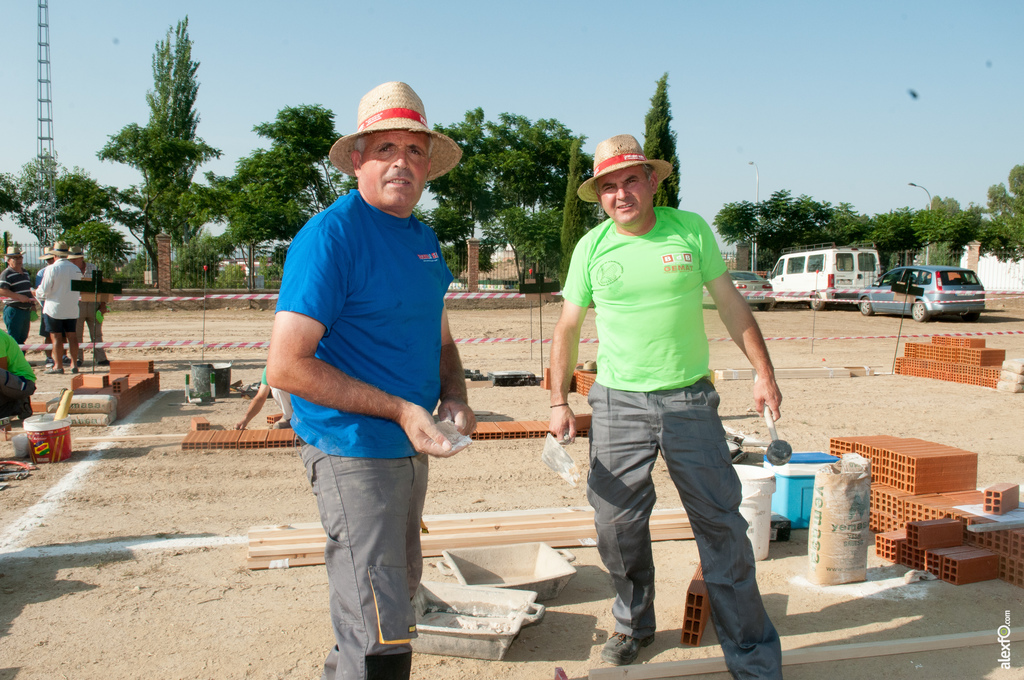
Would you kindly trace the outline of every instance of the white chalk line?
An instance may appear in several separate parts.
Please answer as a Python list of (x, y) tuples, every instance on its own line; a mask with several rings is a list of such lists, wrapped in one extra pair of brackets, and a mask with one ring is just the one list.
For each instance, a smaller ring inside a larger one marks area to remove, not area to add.
[(7, 559), (32, 559), (117, 553), (129, 552), (133, 554), (137, 552), (161, 550), (185, 550), (226, 546), (243, 545), (248, 543), (248, 536), (200, 536), (183, 538), (163, 538), (151, 537), (91, 543), (68, 544), (32, 547), (17, 549), (0, 549), (0, 561)]
[[(0, 534), (0, 553), (8, 553), (19, 549), (31, 532), (42, 524), (60, 505), (67, 494), (76, 487), (102, 457), (103, 451), (114, 447), (117, 442), (105, 442), (96, 446), (80, 461), (34, 505)], [(179, 392), (177, 390), (162, 390), (131, 413), (122, 423), (111, 428), (115, 435), (125, 434), (124, 430), (134, 425), (133, 421), (146, 412), (162, 395)]]

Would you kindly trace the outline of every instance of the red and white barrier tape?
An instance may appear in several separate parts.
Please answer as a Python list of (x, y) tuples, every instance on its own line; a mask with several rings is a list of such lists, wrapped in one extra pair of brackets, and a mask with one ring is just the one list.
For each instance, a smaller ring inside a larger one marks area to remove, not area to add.
[[(246, 294), (211, 294), (204, 296), (138, 296), (116, 295), (112, 298), (116, 301), (154, 301), (161, 302), (184, 301), (200, 301), (204, 299), (253, 300), (276, 300), (280, 295), (271, 293), (261, 294)], [(527, 296), (516, 292), (450, 292), (445, 294), (445, 299), (485, 299), (522, 298)]]
[[(764, 341), (821, 340), (853, 340), (907, 338), (954, 337), (971, 337), (1024, 335), (1024, 330), (1010, 330), (1006, 331), (994, 331), (955, 333), (884, 335), (811, 337), (813, 336), (788, 336), (766, 337)], [(199, 340), (185, 340), (183, 341), (133, 341), (90, 343), (82, 343), (79, 348), (86, 350), (97, 348), (111, 349), (126, 348), (185, 347), (203, 347), (204, 343)], [(521, 338), (462, 338), (454, 340), (458, 344), (483, 344), (516, 343), (550, 344), (552, 339)], [(205, 349), (269, 349), (270, 341), (253, 341), (251, 342), (217, 342), (205, 343)], [(52, 348), (51, 344), (28, 344), (20, 346), (25, 351), (33, 351), (48, 350)], [(595, 344), (599, 342), (597, 338), (581, 338), (579, 344)], [(709, 342), (732, 342), (730, 337), (709, 338)]]

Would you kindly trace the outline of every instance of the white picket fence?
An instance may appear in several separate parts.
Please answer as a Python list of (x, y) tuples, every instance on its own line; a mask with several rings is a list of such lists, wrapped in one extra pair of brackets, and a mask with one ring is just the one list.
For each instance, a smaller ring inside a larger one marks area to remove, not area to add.
[[(1003, 262), (990, 255), (980, 257), (978, 264), (977, 273), (982, 283), (987, 290), (1005, 290), (1024, 291), (1024, 259), (1013, 262)], [(967, 267), (967, 257), (966, 252), (961, 261), (960, 266)]]

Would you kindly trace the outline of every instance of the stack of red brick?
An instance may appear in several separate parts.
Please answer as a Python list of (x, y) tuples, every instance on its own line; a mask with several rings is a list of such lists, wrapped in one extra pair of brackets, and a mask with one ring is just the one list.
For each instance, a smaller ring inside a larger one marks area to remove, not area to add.
[[(116, 419), (121, 420), (148, 399), (160, 391), (159, 374), (153, 367), (153, 361), (111, 361), (110, 363), (110, 373), (94, 374), (78, 374), (71, 377), (71, 389), (78, 395), (111, 395), (117, 397), (117, 408)], [(47, 413), (47, 403), (32, 401), (33, 413)]]
[[(471, 435), (472, 440), (518, 439), (545, 438), (548, 432), (549, 423), (540, 421), (478, 421), (476, 429)], [(588, 436), (591, 423), (591, 414), (581, 414), (576, 416), (577, 436), (584, 437)]]
[[(1024, 530), (1012, 529), (981, 532), (968, 531), (968, 526), (993, 522), (957, 507), (971, 505), (985, 506), (985, 513), (996, 507), (1008, 509), (1013, 505), (1011, 488), (997, 485), (986, 491), (977, 490), (977, 454), (924, 440), (881, 436), (831, 438), (830, 453), (839, 456), (855, 453), (869, 459), (872, 465), (872, 480), (870, 501), (870, 529), (876, 533), (876, 552), (882, 558), (916, 569), (926, 569), (951, 583), (960, 584), (996, 578), (1024, 587)], [(929, 550), (938, 552), (929, 560)]]
[(208, 419), (201, 417), (193, 417), (191, 423), (189, 432), (183, 440), (181, 445), (183, 450), (251, 449), (290, 447), (297, 445), (298, 439), (292, 429), (248, 430), (235, 430), (211, 429)]
[(985, 340), (980, 338), (933, 336), (930, 343), (904, 343), (904, 356), (896, 359), (895, 374), (929, 378), (994, 388), (1000, 379), (1002, 363), (1005, 359), (1005, 349), (985, 348)]

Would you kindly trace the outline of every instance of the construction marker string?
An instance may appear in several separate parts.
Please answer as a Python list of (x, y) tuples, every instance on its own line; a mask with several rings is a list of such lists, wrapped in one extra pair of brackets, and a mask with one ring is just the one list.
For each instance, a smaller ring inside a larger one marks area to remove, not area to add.
[[(215, 342), (205, 343), (200, 340), (180, 340), (178, 341), (130, 341), (91, 343), (80, 343), (82, 349), (102, 348), (106, 349), (174, 347), (203, 347), (207, 349), (266, 349), (271, 344), (267, 341), (233, 342)], [(1024, 335), (1024, 330), (1010, 330), (1008, 331), (994, 331), (954, 333), (850, 336), (815, 337), (811, 336), (788, 336), (766, 337), (764, 341), (790, 341), (813, 340), (817, 341), (840, 340), (868, 340), (902, 338), (961, 337), (1005, 336)], [(519, 338), (456, 338), (455, 343), (464, 345), (510, 343), (538, 343), (549, 344), (551, 339), (534, 339), (523, 337)], [(52, 344), (21, 344), (22, 351), (43, 351), (52, 349)], [(581, 338), (579, 344), (598, 344), (597, 338)], [(709, 342), (732, 342), (728, 336), (719, 338), (709, 338)]]

